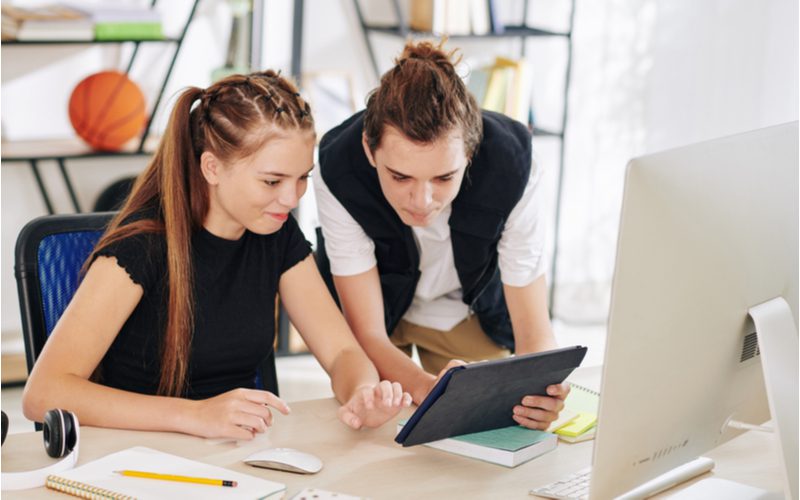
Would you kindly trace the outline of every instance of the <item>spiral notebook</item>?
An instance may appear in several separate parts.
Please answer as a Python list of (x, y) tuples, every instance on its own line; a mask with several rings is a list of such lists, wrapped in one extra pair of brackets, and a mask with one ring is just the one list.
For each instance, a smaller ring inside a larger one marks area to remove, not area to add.
[[(101, 458), (47, 478), (46, 487), (81, 498), (114, 500), (180, 498), (205, 499), (264, 499), (281, 497), (286, 489), (285, 485), (223, 468), (191, 460), (145, 447), (133, 447)], [(121, 476), (113, 472), (124, 469), (230, 480), (239, 483), (235, 488)]]

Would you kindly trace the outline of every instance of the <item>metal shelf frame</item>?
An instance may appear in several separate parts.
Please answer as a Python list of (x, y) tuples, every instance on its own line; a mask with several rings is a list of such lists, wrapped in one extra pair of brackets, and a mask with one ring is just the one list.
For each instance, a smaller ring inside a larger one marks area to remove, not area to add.
[[(2, 162), (26, 162), (30, 167), (47, 210), (50, 215), (55, 213), (50, 195), (43, 181), (39, 168), (38, 161), (53, 160), (57, 162), (61, 176), (69, 194), (70, 200), (76, 212), (81, 213), (82, 209), (75, 193), (74, 186), (66, 167), (67, 160), (91, 158), (99, 158), (125, 156), (145, 156), (152, 153), (145, 150), (145, 145), (149, 137), (152, 124), (162, 99), (187, 32), (196, 12), (199, 0), (193, 0), (190, 11), (178, 37), (153, 40), (103, 40), (85, 41), (63, 40), (21, 41), (3, 41), (2, 46), (88, 45), (133, 43), (134, 47), (124, 73), (129, 74), (135, 61), (141, 44), (146, 43), (170, 43), (175, 46), (172, 56), (154, 101), (152, 109), (148, 116), (144, 131), (135, 150), (115, 152), (101, 152), (86, 150), (85, 152), (58, 154), (48, 154), (38, 155), (34, 154), (2, 155)], [(152, 0), (150, 6), (154, 8), (158, 0)]]

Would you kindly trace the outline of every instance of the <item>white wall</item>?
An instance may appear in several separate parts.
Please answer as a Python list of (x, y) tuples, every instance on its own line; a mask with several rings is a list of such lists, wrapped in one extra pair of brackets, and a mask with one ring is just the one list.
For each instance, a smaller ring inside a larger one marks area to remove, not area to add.
[[(796, 119), (798, 115), (798, 6), (795, 0), (606, 0), (577, 0), (574, 37), (574, 52), (566, 160), (556, 313), (566, 320), (598, 322), (605, 319), (615, 245), (624, 166), (631, 156)], [(64, 106), (72, 87), (83, 76), (109, 64), (119, 64), (114, 54), (36, 49), (4, 47), (2, 61), (2, 117), (4, 137), (45, 133), (70, 133)], [(306, 0), (303, 71), (336, 71), (352, 74), (358, 105), (375, 82), (350, 0)], [(24, 222), (45, 212), (26, 167), (20, 165), (2, 164), (2, 269), (2, 331), (18, 330), (19, 316), (13, 272), (13, 243)], [(182, 85), (208, 85), (211, 70), (223, 62), (228, 27), (225, 3), (217, 0), (205, 0), (189, 34), (167, 95), (173, 95)], [(557, 129), (560, 125), (565, 47), (563, 40), (529, 40), (527, 54), (534, 68), (536, 117), (540, 125)], [(289, 71), (292, 1), (266, 0), (263, 66)], [(71, 167), (83, 206), (90, 205), (101, 188), (118, 176), (141, 169), (142, 162), (112, 160), (76, 163)], [(529, 21), (559, 30), (565, 27), (569, 10), (566, 0), (532, 0)], [(461, 43), (466, 58), (462, 70), (496, 54), (517, 55), (517, 42), (483, 42)], [(548, 185), (547, 201), (552, 207), (557, 166), (557, 141), (540, 139), (535, 145), (540, 166), (546, 169)], [(382, 68), (386, 69), (402, 47), (402, 41), (373, 34)], [(133, 77), (149, 92), (163, 57), (155, 54), (149, 67), (142, 67)], [(388, 2), (381, 0), (362, 0), (372, 20), (392, 20)], [(499, 0), (505, 18), (511, 19), (521, 11), (521, 0)], [(177, 24), (184, 0), (165, 3), (176, 11), (168, 18)], [(65, 193), (58, 193), (57, 208), (70, 211)], [(312, 215), (305, 227), (313, 226), (313, 210), (304, 212)], [(157, 127), (162, 128), (166, 116), (161, 113)]]
[(555, 311), (565, 319), (599, 321), (605, 318), (612, 274), (624, 168), (630, 157), (798, 119), (798, 3), (793, 0), (613, 0), (605, 2), (579, 0), (575, 31), (575, 59), (567, 153), (559, 267), (560, 295)]

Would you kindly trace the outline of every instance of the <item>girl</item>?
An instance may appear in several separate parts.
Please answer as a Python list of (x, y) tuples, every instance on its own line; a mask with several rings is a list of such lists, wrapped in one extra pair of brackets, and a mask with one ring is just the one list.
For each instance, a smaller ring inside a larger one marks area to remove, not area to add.
[(180, 95), (154, 158), (138, 179), (129, 198), (88, 259), (86, 276), (45, 346), (27, 382), (23, 396), (23, 410), (27, 418), (40, 421), (48, 409), (58, 407), (76, 412), (82, 424), (153, 431), (175, 431), (199, 436), (249, 439), (272, 423), (270, 407), (288, 415), (289, 407), (271, 392), (253, 389), (258, 365), (270, 354), (273, 345), (276, 292), (310, 349), (332, 379), (333, 392), (342, 404), (338, 417), (351, 428), (374, 427), (387, 421), (412, 400), (398, 383), (380, 382), (374, 367), (359, 346), (326, 289), (314, 263), (310, 248), (290, 212), (304, 193), (313, 162), (315, 136), (311, 111), (290, 82), (271, 71), (229, 77), (205, 89), (189, 88)]

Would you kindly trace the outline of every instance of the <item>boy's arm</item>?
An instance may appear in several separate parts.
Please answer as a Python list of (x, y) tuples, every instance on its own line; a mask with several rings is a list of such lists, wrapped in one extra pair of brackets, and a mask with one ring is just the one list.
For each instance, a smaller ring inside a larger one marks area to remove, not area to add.
[(384, 322), (384, 311), (382, 295), (377, 267), (373, 267), (365, 272), (350, 276), (334, 276), (334, 282), (346, 320), (364, 350), (377, 368), (381, 378), (399, 382), (405, 391), (411, 394), (414, 402), (418, 404), (423, 400), (435, 383), (435, 376), (428, 374), (399, 349), (392, 344), (388, 336)]
[[(547, 290), (544, 274), (526, 286), (519, 287), (504, 285), (504, 293), (512, 324), (517, 354), (525, 354), (558, 348), (552, 329), (547, 308)], [(513, 417), (516, 422), (526, 427), (545, 430), (564, 407), (564, 400), (569, 392), (569, 385), (564, 383), (548, 386), (547, 391), (549, 396), (530, 395), (524, 397), (520, 403), (513, 408)]]

